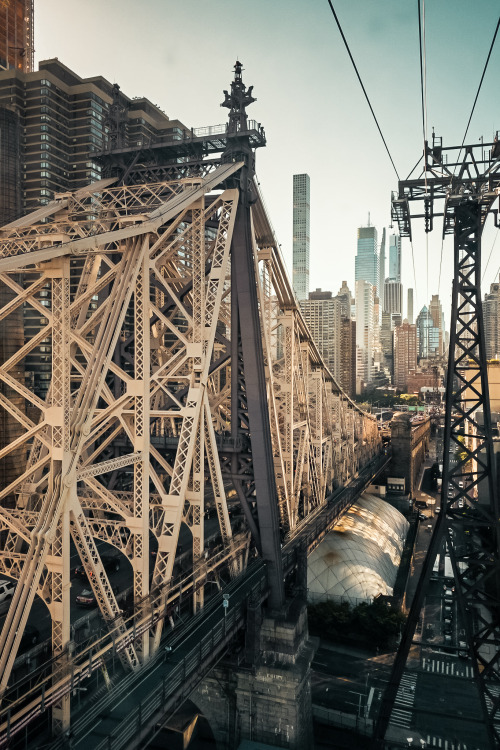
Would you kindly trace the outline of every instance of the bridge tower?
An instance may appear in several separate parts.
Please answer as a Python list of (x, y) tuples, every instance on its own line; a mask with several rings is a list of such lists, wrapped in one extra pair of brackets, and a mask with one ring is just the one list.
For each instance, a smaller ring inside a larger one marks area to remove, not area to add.
[[(398, 223), (401, 236), (412, 238), (411, 219), (424, 218), (426, 232), (432, 231), (435, 216), (443, 217), (443, 235), (452, 233), (454, 238), (454, 272), (446, 394), (442, 494), (440, 511), (387, 688), (382, 703), (375, 731), (376, 746), (382, 747), (403, 672), (408, 667), (410, 647), (420, 649), (420, 666), (426, 635), (415, 639), (415, 630), (429, 590), (430, 573), (444, 542), (452, 564), (458, 608), (458, 632), (462, 633), (464, 643), (455, 647), (455, 655), (466, 653), (474, 675), (486, 733), (485, 740), (492, 750), (500, 745), (500, 703), (495, 691), (500, 681), (500, 572), (499, 495), (493, 446), (481, 293), (481, 235), (488, 213), (492, 213), (497, 227), (498, 210), (492, 208), (500, 189), (500, 144), (497, 136), (492, 143), (443, 148), (440, 140), (433, 135), (432, 147), (425, 143), (423, 176), (418, 179), (400, 181), (397, 195), (392, 196), (392, 216)], [(423, 213), (411, 213), (410, 207), (415, 202), (423, 203)], [(442, 213), (436, 213), (435, 203), (439, 199), (445, 200)], [(458, 460), (453, 465), (450, 459), (450, 453), (457, 451)], [(477, 417), (482, 411), (483, 423)]]

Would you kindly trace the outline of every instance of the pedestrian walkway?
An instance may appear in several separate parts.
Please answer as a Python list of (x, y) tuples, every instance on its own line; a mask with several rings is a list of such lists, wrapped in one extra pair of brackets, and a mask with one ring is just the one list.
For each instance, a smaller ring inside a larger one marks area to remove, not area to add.
[[(390, 723), (399, 727), (408, 728), (411, 726), (412, 718), (412, 710), (415, 698), (415, 689), (417, 678), (417, 673), (405, 673), (401, 680), (395, 703), (396, 707), (392, 710)], [(406, 706), (409, 708), (400, 708), (400, 706)]]
[(422, 669), (428, 672), (450, 676), (464, 678), (473, 678), (473, 668), (461, 662), (452, 662), (437, 658), (431, 658), (423, 657), (422, 662)]

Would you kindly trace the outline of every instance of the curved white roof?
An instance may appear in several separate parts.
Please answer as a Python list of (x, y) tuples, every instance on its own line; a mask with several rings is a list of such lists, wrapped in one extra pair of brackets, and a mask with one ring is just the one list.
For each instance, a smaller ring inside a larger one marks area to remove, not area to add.
[(363, 600), (371, 600), (379, 594), (391, 595), (395, 581), (409, 525), (401, 513), (376, 495), (364, 493), (315, 550), (311, 554), (308, 560), (308, 600), (313, 603), (341, 597), (355, 604)]

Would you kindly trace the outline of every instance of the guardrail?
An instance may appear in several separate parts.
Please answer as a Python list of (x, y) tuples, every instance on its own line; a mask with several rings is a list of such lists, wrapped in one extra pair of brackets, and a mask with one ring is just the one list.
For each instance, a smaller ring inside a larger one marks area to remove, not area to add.
[[(193, 617), (182, 632), (170, 632), (162, 642), (178, 653), (200, 628), (206, 631), (181, 658), (154, 686), (145, 703), (138, 700), (138, 708), (126, 719), (127, 731), (136, 732), (138, 727), (144, 727), (161, 705), (167, 710), (175, 711), (176, 699), (183, 700), (193, 688), (193, 679), (199, 682), (210, 667), (223, 652), (238, 629), (243, 625), (247, 599), (257, 591), (262, 602), (266, 596), (266, 565), (260, 560), (256, 560), (247, 568), (247, 572), (230, 583), (224, 590), (232, 596), (230, 612), (221, 613), (222, 594), (215, 596), (202, 611)], [(306, 544), (308, 551), (315, 547), (339, 517), (347, 509), (390, 459), (390, 455), (381, 455), (372, 460), (349, 486), (337, 489), (320, 509), (317, 515), (283, 546), (284, 571), (288, 572), (297, 564), (297, 551)], [(24, 730), (48, 708), (68, 692), (78, 690), (82, 682), (98, 670), (104, 668), (123, 645), (113, 642), (82, 664), (79, 672), (66, 676), (55, 690), (42, 696), (37, 707), (20, 710), (17, 715), (7, 710), (6, 720), (0, 734), (0, 747), (5, 747), (15, 735)], [(130, 694), (137, 680), (144, 681), (163, 659), (164, 655), (160, 650), (140, 671), (123, 676), (110, 694), (98, 702), (94, 708), (86, 706), (82, 718), (75, 717), (71, 732), (75, 737), (90, 725), (126, 692)], [(153, 625), (154, 614), (151, 619), (145, 619), (144, 625), (130, 632), (130, 639), (138, 638), (142, 632)], [(106, 738), (106, 744), (94, 745), (111, 750), (123, 746), (116, 743), (119, 735)], [(63, 739), (50, 743), (53, 750), (63, 746)]]

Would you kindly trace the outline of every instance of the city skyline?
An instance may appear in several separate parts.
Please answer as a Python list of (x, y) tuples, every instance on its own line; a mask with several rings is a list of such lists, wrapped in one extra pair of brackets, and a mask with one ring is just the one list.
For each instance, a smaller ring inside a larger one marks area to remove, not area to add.
[[(384, 226), (390, 227), (390, 191), (397, 188), (397, 179), (367, 106), (327, 3), (317, 5), (315, 14), (295, 0), (270, 7), (259, 0), (250, 9), (242, 5), (237, 20), (227, 0), (217, 2), (219, 13), (203, 16), (205, 32), (196, 58), (176, 34), (200, 9), (195, 0), (168, 9), (158, 0), (147, 2), (148, 13), (134, 3), (69, 0), (62, 9), (56, 0), (35, 3), (36, 61), (56, 56), (83, 76), (102, 75), (118, 82), (132, 96), (147, 96), (170, 116), (194, 127), (224, 122), (219, 105), (236, 57), (244, 63), (244, 82), (253, 86), (257, 101), (248, 112), (265, 126), (269, 146), (258, 153), (257, 170), (269, 210), (291, 277), (292, 265), (292, 174), (304, 172), (311, 176), (311, 264), (310, 287), (336, 288), (344, 278), (353, 288), (356, 229), (364, 223), (369, 210), (380, 237)], [(383, 7), (361, 0), (354, 6), (345, 0), (337, 0), (335, 8), (401, 178), (407, 177), (422, 151), (417, 13), (415, 7), (388, 0)], [(427, 44), (428, 138), (434, 126), (446, 146), (461, 143), (497, 18), (497, 3), (485, 0), (475, 5), (462, 1), (427, 4)], [(422, 227), (415, 221), (413, 251), (407, 238), (402, 241), (402, 284), (414, 289), (414, 309), (418, 310), (439, 292), (448, 323), (452, 238), (445, 238), (442, 264), (440, 224), (426, 239)], [(469, 131), (468, 142), (489, 141), (500, 124), (494, 119), (495, 71), (500, 52), (495, 46)], [(493, 246), (495, 232), (488, 226), (485, 231), (483, 257), (486, 262), (493, 251), (483, 284), (483, 293), (496, 277), (500, 259), (500, 242)], [(237, 40), (221, 53), (213, 54), (213, 34), (220, 34), (221, 18), (227, 37)], [(124, 47), (141, 49), (141, 33), (148, 32), (147, 55), (122, 55)], [(200, 85), (198, 60), (207, 55), (211, 63), (211, 75)], [(103, 36), (120, 13), (121, 30), (116, 39)], [(66, 32), (70, 21), (81, 29), (78, 40)], [(454, 63), (459, 48), (462, 62), (460, 77), (456, 77)], [(301, 101), (292, 118), (284, 114), (292, 101)], [(247, 19), (254, 33), (246, 36), (238, 32)], [(303, 57), (289, 54), (295, 46), (308, 53)], [(172, 29), (167, 47), (164, 41), (163, 27)], [(359, 143), (370, 158), (368, 167), (360, 154)], [(275, 39), (272, 29), (279, 24), (283, 32)], [(446, 97), (442, 96), (442, 78), (446, 77)], [(88, 39), (92, 39), (92, 55), (88, 54)], [(314, 138), (309, 137), (314, 119)], [(391, 47), (391, 55), (380, 54)]]

